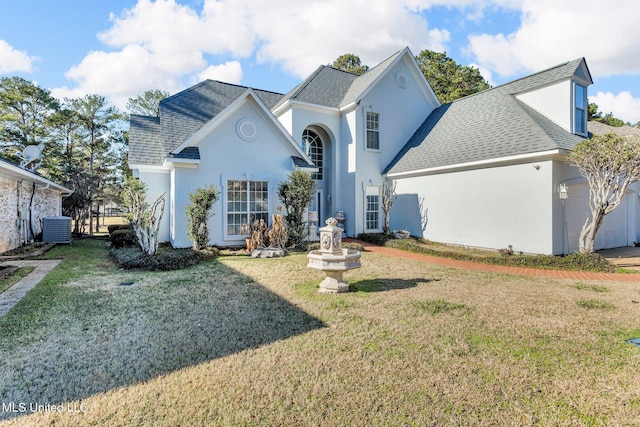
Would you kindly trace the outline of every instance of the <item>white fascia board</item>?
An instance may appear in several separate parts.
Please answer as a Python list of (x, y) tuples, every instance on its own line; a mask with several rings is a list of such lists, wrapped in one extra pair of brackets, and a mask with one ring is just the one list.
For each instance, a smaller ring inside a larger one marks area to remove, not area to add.
[(18, 166), (8, 163), (0, 161), (0, 167), (3, 171), (0, 173), (10, 177), (25, 180), (29, 182), (43, 184), (48, 187), (52, 187), (62, 193), (66, 193), (70, 194), (74, 191), (38, 175), (21, 168)]
[(381, 80), (388, 74), (393, 67), (406, 57), (412, 65), (409, 68), (425, 96), (432, 99), (435, 103), (435, 108), (439, 107), (441, 104), (438, 99), (433, 90), (428, 83), (426, 79), (409, 48), (405, 47), (400, 55), (398, 55), (394, 61), (386, 67), (386, 69), (361, 93), (359, 99), (364, 98), (377, 84)]
[(289, 101), (292, 108), (295, 107), (306, 110), (324, 113), (336, 114), (336, 115), (340, 113), (340, 109), (335, 107), (329, 107), (310, 103), (298, 101)]
[(488, 159), (476, 161), (415, 170), (403, 172), (391, 173), (387, 173), (385, 177), (392, 178), (406, 178), (424, 175), (439, 174), (453, 172), (502, 166), (513, 165), (527, 162), (547, 160), (564, 160), (567, 154), (566, 150), (555, 149), (542, 152), (531, 153), (519, 155)]
[(195, 168), (199, 165), (200, 161), (199, 159), (194, 159), (166, 158), (163, 162), (163, 166), (170, 168)]
[(129, 164), (129, 168), (133, 170), (137, 170), (145, 172), (169, 172), (170, 170), (169, 168), (163, 165), (162, 166), (158, 165), (136, 164)]
[(442, 105), (430, 84), (422, 72), (419, 65), (416, 60), (413, 54), (409, 50), (409, 60), (413, 66), (409, 67), (414, 77), (417, 81), (423, 92), (427, 98), (431, 98), (435, 103), (435, 109)]

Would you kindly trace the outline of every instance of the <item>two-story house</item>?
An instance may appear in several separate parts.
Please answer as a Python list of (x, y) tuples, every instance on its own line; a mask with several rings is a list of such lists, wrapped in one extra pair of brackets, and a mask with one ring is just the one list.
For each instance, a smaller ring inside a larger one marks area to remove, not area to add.
[[(177, 247), (188, 247), (186, 208), (189, 192), (213, 183), (222, 191), (209, 224), (212, 245), (237, 245), (245, 240), (239, 228), (251, 218), (269, 219), (278, 207), (277, 187), (295, 167), (309, 170), (317, 183), (311, 209), (319, 213), (321, 227), (325, 219), (339, 211), (344, 211), (346, 235), (381, 231), (384, 219), (379, 192), (384, 179), (396, 180), (398, 198), (392, 210), (391, 225), (435, 241), (497, 249), (511, 245), (515, 250), (536, 253), (566, 253), (577, 249), (572, 239), (586, 218), (587, 209), (581, 173), (566, 162), (566, 154), (587, 135), (587, 86), (593, 82), (584, 59), (579, 59), (442, 106), (419, 69), (411, 51), (407, 47), (360, 76), (322, 65), (286, 95), (208, 80), (161, 101), (159, 117), (131, 116), (129, 163), (134, 172), (148, 187), (147, 194), (150, 199), (165, 191), (169, 209), (162, 222), (161, 239)], [(638, 240), (635, 214), (638, 197), (630, 198), (634, 213), (627, 213), (627, 222), (607, 221), (600, 246), (625, 245)], [(568, 189), (569, 199), (560, 198), (560, 188)], [(620, 234), (624, 227), (624, 239), (606, 237)]]

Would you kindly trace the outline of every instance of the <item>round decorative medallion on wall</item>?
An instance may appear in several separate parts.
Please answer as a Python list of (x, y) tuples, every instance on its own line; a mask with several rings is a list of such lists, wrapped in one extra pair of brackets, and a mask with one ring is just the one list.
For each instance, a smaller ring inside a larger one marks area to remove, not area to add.
[(246, 119), (240, 119), (237, 124), (236, 130), (239, 137), (246, 141), (252, 141), (256, 139), (258, 131), (256, 126), (254, 122)]
[(403, 89), (407, 87), (408, 80), (406, 74), (401, 71), (398, 71), (395, 75), (395, 79), (396, 83), (399, 87)]

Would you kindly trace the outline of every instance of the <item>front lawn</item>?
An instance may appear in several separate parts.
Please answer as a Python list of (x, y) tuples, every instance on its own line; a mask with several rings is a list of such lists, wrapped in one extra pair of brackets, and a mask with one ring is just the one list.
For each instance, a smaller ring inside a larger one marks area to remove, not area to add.
[(639, 335), (640, 289), (639, 285), (543, 279), (464, 271), (363, 252), (362, 268), (345, 274), (355, 292), (325, 296), (315, 292), (323, 273), (306, 268), (306, 255), (298, 252), (281, 259), (254, 259), (247, 257), (222, 257), (174, 272), (134, 272), (118, 270), (110, 260), (106, 243), (87, 240), (56, 248), (46, 256), (66, 259), (6, 316), (0, 319), (0, 402), (4, 404), (30, 402), (82, 409), (78, 412), (0, 413), (5, 425), (360, 425), (634, 425), (640, 412), (640, 348), (624, 342)]

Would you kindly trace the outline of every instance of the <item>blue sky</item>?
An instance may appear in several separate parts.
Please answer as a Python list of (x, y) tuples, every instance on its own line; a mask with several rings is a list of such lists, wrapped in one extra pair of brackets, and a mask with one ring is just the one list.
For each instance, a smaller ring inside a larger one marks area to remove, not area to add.
[(595, 82), (589, 89), (589, 99), (603, 110), (632, 123), (640, 121), (640, 27), (637, 22), (640, 3), (633, 0), (583, 0), (269, 0), (92, 0), (22, 0), (3, 2), (0, 18), (0, 76), (18, 75), (49, 89), (59, 98), (98, 93), (107, 96), (112, 103), (123, 109), (127, 99), (150, 89), (161, 89), (174, 93), (200, 81), (209, 78), (280, 92), (287, 92), (319, 65), (331, 63), (341, 53), (355, 53), (371, 67), (407, 45), (415, 55), (424, 49), (445, 51), (460, 64), (478, 66), (484, 75), (494, 86), (584, 55)]

